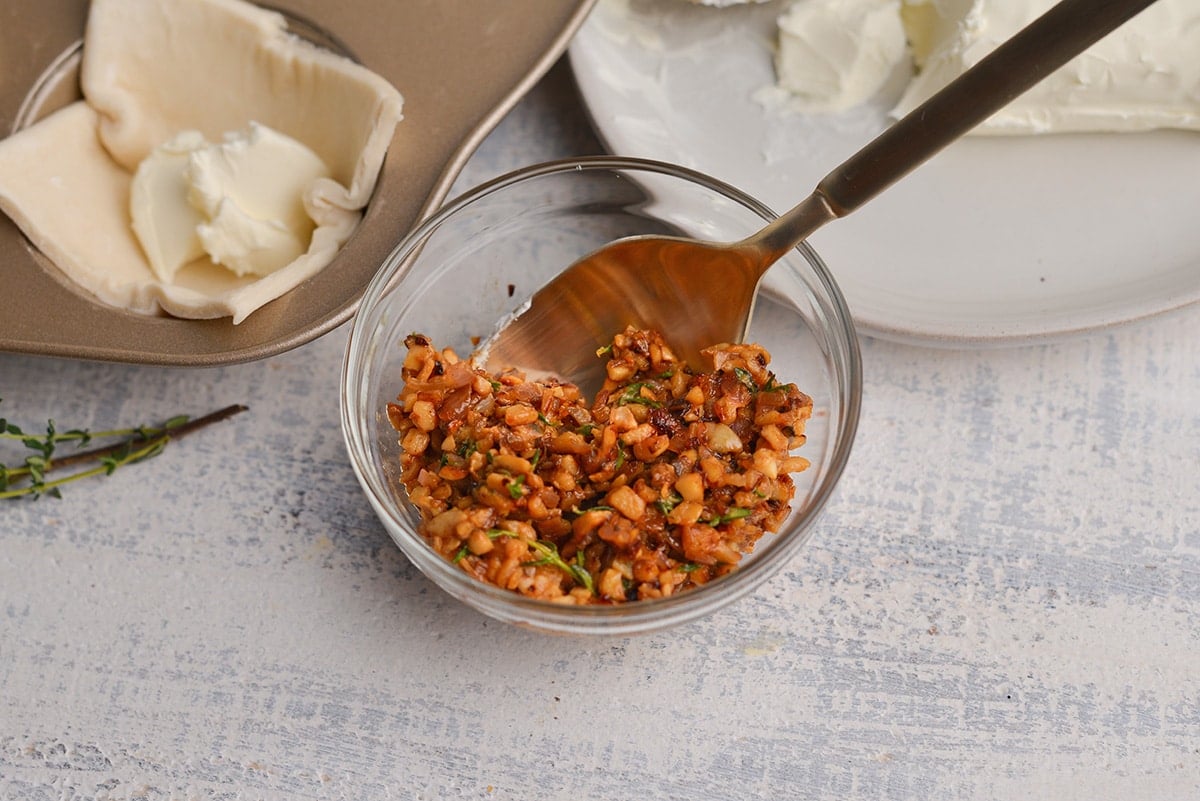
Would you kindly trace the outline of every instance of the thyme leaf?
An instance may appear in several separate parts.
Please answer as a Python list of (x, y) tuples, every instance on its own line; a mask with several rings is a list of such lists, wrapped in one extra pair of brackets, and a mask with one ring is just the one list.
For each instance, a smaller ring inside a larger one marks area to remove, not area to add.
[(617, 440), (616, 444), (617, 454), (613, 469), (615, 471), (619, 471), (626, 461), (626, 452), (620, 440)]
[(714, 516), (710, 518), (707, 522), (714, 527), (735, 520), (744, 518), (750, 516), (752, 513), (750, 509), (739, 507), (731, 507), (724, 515)]
[(537, 565), (550, 565), (564, 571), (577, 583), (585, 587), (589, 593), (595, 594), (594, 582), (590, 574), (582, 564), (582, 553), (578, 553), (578, 560), (571, 562), (566, 562), (552, 543), (536, 540), (528, 543), (533, 550), (541, 555), (540, 559), (525, 563), (532, 566)]
[(776, 377), (773, 373), (769, 373), (767, 381), (764, 384), (761, 389), (765, 392), (770, 392), (777, 391), (784, 388), (789, 385), (778, 383)]
[(658, 499), (655, 504), (663, 515), (669, 515), (672, 510), (684, 499), (676, 493), (672, 492), (671, 494), (663, 498)]
[(617, 402), (618, 405), (638, 404), (644, 405), (650, 408), (662, 408), (662, 403), (653, 399), (644, 397), (641, 393), (642, 389), (647, 386), (651, 386), (650, 382), (635, 382), (627, 385), (618, 397)]
[(733, 371), (741, 383), (744, 385), (753, 393), (757, 392), (759, 388), (755, 383), (751, 374), (744, 368), (734, 366)]
[(615, 511), (614, 507), (601, 504), (596, 504), (585, 508), (581, 508), (577, 505), (573, 506), (571, 509), (567, 510), (569, 514), (575, 515), (577, 517), (589, 511)]

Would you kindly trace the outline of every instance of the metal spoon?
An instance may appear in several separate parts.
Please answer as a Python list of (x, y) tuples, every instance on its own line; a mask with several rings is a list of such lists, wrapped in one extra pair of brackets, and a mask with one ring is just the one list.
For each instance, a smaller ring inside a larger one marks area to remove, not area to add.
[(809, 197), (756, 233), (736, 243), (710, 243), (678, 237), (642, 236), (617, 240), (575, 263), (533, 296), (530, 307), (492, 336), (484, 350), (488, 368), (520, 367), (534, 373), (550, 373), (579, 384), (586, 393), (598, 389), (603, 380), (603, 361), (592, 354), (628, 324), (661, 330), (684, 361), (702, 366), (701, 348), (745, 339), (760, 278), (775, 261), (826, 223), (854, 211), (1079, 53), (1150, 5), (1156, 0), (1063, 0), (829, 173)]

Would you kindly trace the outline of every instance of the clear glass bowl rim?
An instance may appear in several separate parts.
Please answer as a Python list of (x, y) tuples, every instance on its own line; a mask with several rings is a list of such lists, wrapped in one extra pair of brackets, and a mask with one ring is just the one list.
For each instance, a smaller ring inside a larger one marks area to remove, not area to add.
[(841, 403), (841, 420), (826, 477), (792, 526), (797, 531), (764, 544), (762, 555), (710, 584), (665, 598), (610, 605), (582, 606), (562, 605), (534, 599), (475, 580), (440, 556), (398, 515), (398, 501), (373, 467), (362, 414), (369, 413), (359, 390), (365, 387), (357, 372), (370, 351), (369, 336), (377, 304), (400, 278), (407, 255), (446, 221), (462, 209), (509, 186), (545, 176), (576, 171), (643, 171), (685, 180), (729, 198), (769, 222), (778, 214), (738, 188), (693, 169), (657, 160), (614, 156), (590, 156), (549, 161), (514, 170), (481, 184), (452, 199), (404, 236), (384, 261), (364, 293), (352, 321), (342, 369), (340, 401), (342, 430), (352, 467), (376, 514), (409, 560), (444, 590), (499, 620), (562, 633), (639, 633), (696, 620), (746, 595), (776, 573), (804, 545), (844, 471), (857, 430), (862, 396), (862, 361), (858, 336), (845, 298), (820, 256), (805, 241), (797, 246), (811, 270), (833, 321), (838, 323), (834, 338), (844, 347), (844, 364), (834, 357), (834, 368), (843, 378), (834, 401)]

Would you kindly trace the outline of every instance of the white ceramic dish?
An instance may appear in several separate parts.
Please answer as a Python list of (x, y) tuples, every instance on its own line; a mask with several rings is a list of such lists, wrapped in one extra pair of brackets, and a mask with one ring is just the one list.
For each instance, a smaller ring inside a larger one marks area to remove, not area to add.
[[(813, 245), (832, 263), (860, 330), (889, 338), (955, 345), (1008, 344), (1090, 331), (1200, 302), (1200, 227), (1193, 222), (1200, 203), (1200, 133), (1163, 131), (1146, 134), (967, 138), (955, 144), (867, 206), (812, 236)], [(838, 115), (805, 115), (761, 91), (773, 84), (774, 22), (784, 2), (715, 9), (672, 0), (601, 0), (571, 45), (570, 59), (596, 128), (612, 152), (677, 162), (735, 184), (779, 211), (796, 204), (830, 170), (886, 126), (886, 111), (908, 77), (900, 73), (869, 106)]]

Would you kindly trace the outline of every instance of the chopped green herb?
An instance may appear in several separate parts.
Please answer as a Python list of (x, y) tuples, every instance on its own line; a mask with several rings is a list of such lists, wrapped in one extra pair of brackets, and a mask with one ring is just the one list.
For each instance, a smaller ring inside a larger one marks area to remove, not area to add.
[(525, 475), (519, 475), (510, 481), (507, 486), (508, 494), (514, 499), (519, 499), (522, 495), (522, 489), (525, 479)]
[[(534, 560), (523, 562), (522, 566), (553, 566), (567, 573), (574, 581), (587, 589), (589, 593), (595, 594), (593, 578), (583, 565), (583, 552), (578, 552), (574, 561), (568, 562), (563, 559), (553, 543), (536, 540), (524, 542), (540, 557)], [(499, 529), (492, 529), (488, 531), (488, 539), (496, 539), (500, 537), (518, 537), (515, 533)]]
[(556, 547), (551, 543), (536, 540), (528, 543), (532, 550), (540, 554), (542, 558), (522, 564), (529, 566), (540, 566), (544, 565), (553, 566), (566, 572), (574, 581), (587, 589), (589, 593), (595, 594), (594, 583), (591, 575), (582, 564), (582, 552), (577, 555), (577, 561), (569, 563), (563, 560)]
[(734, 367), (733, 371), (741, 383), (747, 387), (752, 392), (757, 392), (759, 388), (755, 383), (751, 374), (746, 369), (739, 367)]
[(725, 515), (711, 517), (707, 522), (713, 526), (718, 526), (724, 523), (750, 516), (753, 513), (749, 509), (738, 507), (731, 507)]
[(577, 505), (573, 506), (571, 509), (567, 510), (569, 514), (575, 515), (577, 517), (591, 511), (615, 511), (613, 507), (601, 504), (598, 504), (582, 509)]
[(595, 352), (596, 357), (602, 357), (606, 355), (611, 354), (613, 349), (613, 345), (611, 343), (599, 348)]
[(655, 501), (655, 504), (664, 515), (668, 515), (683, 499), (676, 493), (672, 493), (668, 496)]
[(648, 386), (650, 382), (636, 382), (626, 386), (617, 400), (617, 405), (640, 404), (652, 408), (661, 408), (662, 404), (655, 400), (644, 397), (641, 393), (642, 388)]

